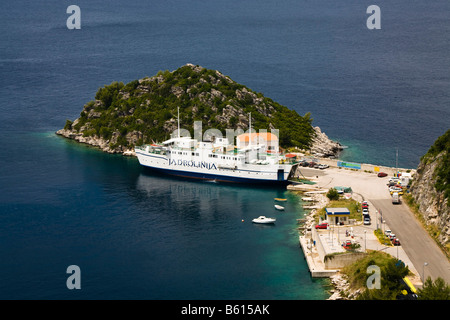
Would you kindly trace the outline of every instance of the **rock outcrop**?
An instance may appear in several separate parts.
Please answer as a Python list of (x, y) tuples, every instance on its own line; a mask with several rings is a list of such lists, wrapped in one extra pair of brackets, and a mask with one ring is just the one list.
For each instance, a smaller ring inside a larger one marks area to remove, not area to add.
[(331, 283), (335, 289), (332, 289), (330, 293), (333, 294), (326, 300), (353, 300), (357, 298), (361, 294), (362, 290), (361, 288), (355, 290), (351, 289), (350, 285), (347, 278), (344, 274), (338, 273), (330, 277)]
[(343, 146), (339, 142), (331, 140), (319, 127), (314, 127), (315, 132), (315, 136), (313, 139), (311, 149), (310, 151), (312, 155), (319, 157), (337, 157), (342, 149), (343, 151)]

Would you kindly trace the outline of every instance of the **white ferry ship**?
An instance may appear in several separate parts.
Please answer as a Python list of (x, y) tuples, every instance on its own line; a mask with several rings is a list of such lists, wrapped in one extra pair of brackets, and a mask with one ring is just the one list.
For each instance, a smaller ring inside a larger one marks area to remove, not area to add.
[(278, 137), (270, 132), (259, 133), (251, 132), (236, 136), (236, 144), (232, 143), (226, 138), (214, 138), (210, 141), (200, 141), (187, 137), (175, 137), (158, 144), (143, 145), (135, 147), (135, 152), (141, 165), (166, 174), (192, 178), (230, 182), (246, 183), (287, 184), (290, 176), (294, 170), (292, 158), (287, 158), (279, 153), (278, 142)]

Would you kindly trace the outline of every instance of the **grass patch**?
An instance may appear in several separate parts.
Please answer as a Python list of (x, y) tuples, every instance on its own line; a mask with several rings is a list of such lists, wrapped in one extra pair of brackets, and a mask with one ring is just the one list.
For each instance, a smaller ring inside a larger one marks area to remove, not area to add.
[[(361, 207), (360, 203), (358, 201), (351, 199), (341, 199), (337, 200), (333, 200), (328, 203), (326, 207), (329, 208), (348, 208), (350, 212), (349, 220), (350, 219), (354, 219), (358, 221), (362, 221), (362, 213), (360, 209)], [(319, 216), (320, 218), (321, 216), (324, 221), (326, 213), (325, 208), (322, 208), (317, 211), (316, 219), (318, 222)]]
[(381, 229), (376, 229), (374, 232), (375, 235), (378, 239), (381, 244), (388, 246), (393, 246), (391, 240), (383, 233)]

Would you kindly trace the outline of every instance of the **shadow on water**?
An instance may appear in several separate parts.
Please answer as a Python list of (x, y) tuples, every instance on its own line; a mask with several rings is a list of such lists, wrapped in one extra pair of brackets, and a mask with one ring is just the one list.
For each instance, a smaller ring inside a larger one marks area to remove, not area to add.
[(200, 183), (215, 184), (223, 186), (229, 186), (239, 188), (247, 188), (245, 189), (252, 188), (256, 189), (277, 190), (286, 190), (286, 186), (273, 184), (274, 185), (268, 184), (262, 184), (257, 182), (251, 183), (253, 182), (247, 183), (239, 183), (223, 181), (218, 180), (214, 179), (201, 179), (189, 178), (173, 175), (167, 174), (157, 171), (151, 169), (147, 167), (142, 167), (142, 173), (148, 176), (157, 177), (165, 179), (171, 179), (177, 181), (187, 181), (195, 183)]

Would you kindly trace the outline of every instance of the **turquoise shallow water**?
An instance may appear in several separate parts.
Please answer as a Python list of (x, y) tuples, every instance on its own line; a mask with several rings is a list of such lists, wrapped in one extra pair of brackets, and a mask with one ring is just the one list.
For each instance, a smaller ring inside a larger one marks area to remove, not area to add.
[[(382, 10), (382, 30), (370, 31), (365, 27), (367, 4), (351, 1), (242, 1), (235, 0), (193, 1), (77, 1), (82, 11), (81, 30), (66, 29), (67, 4), (52, 0), (36, 2), (17, 1), (0, 3), (0, 170), (0, 298), (127, 299), (325, 299), (327, 282), (311, 279), (297, 241), (296, 221), (303, 213), (296, 200), (282, 190), (253, 188), (170, 179), (145, 173), (134, 159), (103, 153), (53, 135), (67, 120), (78, 118), (83, 105), (94, 97), (98, 88), (114, 81), (127, 82), (192, 63), (220, 71), (233, 79), (302, 114), (310, 111), (315, 122), (331, 137), (350, 147), (342, 155), (344, 160), (394, 166), (396, 148), (399, 148), (399, 167), (414, 167), (433, 142), (448, 129), (450, 88), (448, 1), (376, 1)], [(67, 265), (78, 264), (82, 272), (82, 291), (70, 291), (65, 287)], [(256, 227), (248, 221), (261, 213), (278, 216), (279, 222), (272, 228)], [(273, 197), (290, 198), (285, 213), (273, 212)]]
[[(248, 187), (208, 182), (186, 181), (149, 174), (140, 167), (136, 159), (106, 154), (89, 147), (82, 146), (49, 133), (16, 135), (14, 140), (26, 150), (20, 163), (11, 164), (15, 171), (5, 168), (0, 180), (1, 184), (11, 186), (0, 195), (1, 254), (2, 258), (0, 294), (1, 298), (24, 299), (219, 299), (325, 299), (327, 281), (311, 279), (299, 245), (296, 219), (304, 215), (297, 197), (282, 189)], [(73, 264), (80, 266), (82, 273), (82, 290), (74, 292), (65, 288), (65, 268)], [(254, 225), (250, 220), (260, 215), (277, 217), (275, 226)], [(274, 197), (287, 197), (286, 210), (281, 213), (274, 208)]]

